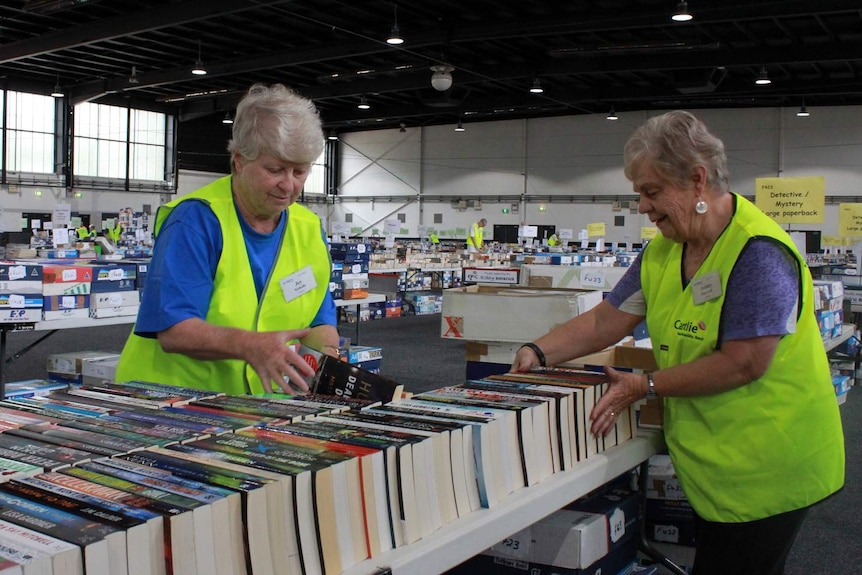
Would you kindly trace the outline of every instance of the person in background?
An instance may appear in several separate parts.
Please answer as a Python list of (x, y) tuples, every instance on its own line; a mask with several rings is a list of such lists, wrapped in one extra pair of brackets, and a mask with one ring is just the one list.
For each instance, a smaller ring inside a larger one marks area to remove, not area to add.
[(486, 219), (483, 218), (472, 224), (471, 230), (467, 240), (468, 253), (477, 253), (482, 251), (484, 247), (483, 235), (484, 229), (487, 223)]
[(328, 289), (331, 265), (328, 246), (318, 216), (296, 203), (315, 160), (323, 150), (324, 140), (320, 119), (313, 103), (282, 85), (255, 84), (237, 106), (230, 144), (231, 174), (159, 208), (156, 218), (154, 251), (135, 328), (124, 346), (117, 371), (117, 381), (137, 379), (214, 390), (231, 394), (294, 393), (288, 380), (301, 390), (308, 389), (304, 380), (314, 372), (291, 345), (298, 342), (331, 355), (338, 355), (337, 311)]
[(548, 238), (547, 243), (548, 241), (548, 246), (552, 247), (556, 246), (560, 244), (560, 241), (558, 236), (557, 233), (554, 233)]
[(664, 436), (678, 479), (697, 517), (694, 575), (733, 574), (779, 575), (809, 508), (843, 487), (845, 466), (843, 432), (827, 359), (814, 311), (812, 279), (804, 260), (785, 231), (749, 201), (730, 191), (724, 144), (689, 112), (675, 111), (651, 119), (634, 132), (625, 147), (625, 173), (639, 197), (639, 213), (646, 214), (659, 231), (605, 300), (586, 314), (579, 315), (517, 351), (511, 370), (521, 372), (542, 364), (555, 365), (617, 343), (646, 317), (658, 369), (650, 374), (627, 373), (608, 368), (609, 389), (591, 412), (591, 431), (598, 436), (609, 433), (623, 409), (642, 398), (658, 397), (664, 404)]

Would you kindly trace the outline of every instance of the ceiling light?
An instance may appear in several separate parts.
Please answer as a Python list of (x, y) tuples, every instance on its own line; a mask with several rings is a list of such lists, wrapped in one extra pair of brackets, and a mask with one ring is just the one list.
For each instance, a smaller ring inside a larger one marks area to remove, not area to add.
[(671, 20), (678, 22), (684, 22), (692, 20), (693, 16), (689, 13), (687, 3), (685, 0), (678, 2), (676, 12), (672, 15)]
[(771, 84), (772, 81), (769, 78), (765, 67), (762, 67), (756, 81), (754, 82), (758, 85), (766, 85)]
[(365, 96), (362, 96), (360, 102), (357, 107), (362, 110), (366, 110), (370, 109), (371, 106), (369, 105)]
[(400, 34), (400, 32), (397, 20), (397, 4), (393, 3), (394, 17), (394, 23), (389, 36), (386, 41), (389, 45), (400, 45), (404, 43), (404, 41)]
[(618, 120), (619, 118), (616, 113), (614, 108), (612, 107), (607, 117), (607, 120)]
[(328, 133), (327, 138), (328, 140), (337, 141), (338, 137), (337, 133), (333, 130), (332, 130)]
[(198, 40), (198, 57), (193, 68), (192, 67), (191, 73), (194, 75), (206, 75), (208, 71), (204, 68), (201, 56), (201, 42), (202, 41)]
[(136, 74), (136, 67), (132, 66), (131, 74), (128, 79), (128, 83), (131, 84), (139, 84), (139, 80)]
[(542, 88), (540, 80), (537, 78), (535, 78), (531, 87), (529, 91), (532, 93), (536, 94), (540, 94), (544, 92), (543, 88)]
[(434, 89), (438, 91), (447, 91), (452, 85), (453, 79), (451, 73), (454, 69), (452, 66), (447, 65), (437, 65), (431, 66), (431, 70), (434, 71), (431, 80), (431, 84)]
[(406, 124), (402, 123), (400, 125), (399, 132), (402, 133), (406, 133)]
[(459, 119), (458, 123), (455, 129), (456, 132), (464, 132), (465, 130), (465, 128), (464, 128), (461, 120)]
[(50, 95), (55, 98), (61, 98), (65, 96), (65, 95), (59, 83), (59, 77)]
[(223, 125), (224, 124), (233, 124), (234, 122), (233, 118), (231, 116), (230, 112), (228, 111), (225, 116), (222, 120)]
[(799, 110), (796, 115), (798, 116), (796, 117), (806, 117), (810, 116), (810, 114), (807, 110), (807, 108), (803, 100), (802, 104)]

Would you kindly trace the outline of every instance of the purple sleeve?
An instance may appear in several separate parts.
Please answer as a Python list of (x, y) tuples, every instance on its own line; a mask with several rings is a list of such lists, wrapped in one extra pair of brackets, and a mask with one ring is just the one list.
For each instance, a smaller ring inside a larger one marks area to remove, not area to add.
[(755, 240), (746, 247), (740, 256), (728, 280), (726, 296), (722, 314), (723, 341), (743, 339), (768, 335), (786, 335), (794, 329), (799, 295), (799, 275), (796, 261), (786, 248), (770, 240)]

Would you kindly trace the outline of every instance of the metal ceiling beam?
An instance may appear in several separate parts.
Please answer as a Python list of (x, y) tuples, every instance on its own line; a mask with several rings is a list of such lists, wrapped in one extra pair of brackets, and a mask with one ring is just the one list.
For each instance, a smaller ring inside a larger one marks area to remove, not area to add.
[(84, 46), (103, 41), (217, 17), (263, 6), (285, 3), (292, 0), (259, 0), (253, 3), (230, 0), (192, 0), (167, 8), (161, 7), (126, 16), (101, 20), (64, 30), (6, 44), (0, 47), (0, 63), (10, 62), (24, 58), (46, 54), (54, 51)]

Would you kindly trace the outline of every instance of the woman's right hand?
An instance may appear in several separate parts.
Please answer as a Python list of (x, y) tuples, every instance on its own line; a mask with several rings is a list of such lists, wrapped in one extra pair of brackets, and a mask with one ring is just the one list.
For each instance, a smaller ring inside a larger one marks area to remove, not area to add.
[(534, 351), (528, 347), (521, 347), (516, 353), (509, 372), (526, 372), (535, 367), (541, 366), (541, 362)]

